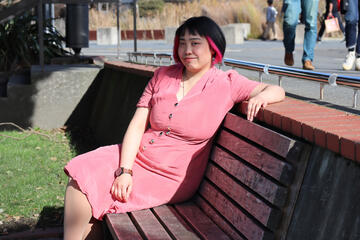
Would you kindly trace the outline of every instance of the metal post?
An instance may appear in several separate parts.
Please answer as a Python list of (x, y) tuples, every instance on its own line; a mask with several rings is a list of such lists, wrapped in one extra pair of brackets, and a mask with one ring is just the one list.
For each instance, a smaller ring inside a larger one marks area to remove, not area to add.
[(278, 84), (281, 88), (282, 84), (282, 77), (284, 76), (279, 75), (278, 78)]
[(262, 82), (263, 82), (263, 72), (259, 72), (259, 81)]
[(54, 4), (51, 3), (50, 6), (50, 12), (51, 22), (52, 28), (55, 28), (55, 8)]
[(120, 46), (121, 36), (120, 21), (119, 23), (120, 8), (121, 0), (118, 0), (117, 3), (117, 8), (116, 12), (117, 16), (117, 58), (120, 59)]
[(44, 33), (43, 24), (43, 13), (42, 0), (39, 0), (37, 9), (38, 19), (38, 26), (39, 44), (39, 63), (41, 67), (41, 70), (44, 71), (44, 38), (43, 31)]
[(134, 28), (133, 32), (134, 30), (134, 52), (137, 52), (137, 37), (136, 30), (137, 32), (136, 26), (137, 10), (137, 0), (133, 0), (133, 17), (134, 23), (133, 30)]
[(320, 83), (320, 100), (323, 100), (324, 96), (324, 88), (325, 84), (324, 83)]
[(359, 93), (359, 89), (354, 89), (353, 104), (353, 108), (356, 108), (357, 106), (357, 100)]

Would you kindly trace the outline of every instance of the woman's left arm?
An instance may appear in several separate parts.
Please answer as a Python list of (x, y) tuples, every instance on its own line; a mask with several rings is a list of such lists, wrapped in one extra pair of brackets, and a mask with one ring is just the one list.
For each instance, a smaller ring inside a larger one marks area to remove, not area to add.
[(262, 83), (261, 83), (253, 89), (251, 93), (248, 101), (247, 114), (247, 119), (251, 122), (256, 115), (261, 107), (266, 108), (267, 104), (281, 101), (285, 98), (285, 92), (283, 88), (275, 85), (270, 85)]

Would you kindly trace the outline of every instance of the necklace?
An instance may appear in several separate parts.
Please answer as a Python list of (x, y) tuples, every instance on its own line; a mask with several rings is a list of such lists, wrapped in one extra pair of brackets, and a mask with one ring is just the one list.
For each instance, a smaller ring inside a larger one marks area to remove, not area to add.
[(184, 85), (184, 81), (182, 81), (182, 89), (183, 95), (182, 94), (183, 99), (184, 97), (185, 93), (184, 95), (185, 90), (183, 89), (185, 89)]

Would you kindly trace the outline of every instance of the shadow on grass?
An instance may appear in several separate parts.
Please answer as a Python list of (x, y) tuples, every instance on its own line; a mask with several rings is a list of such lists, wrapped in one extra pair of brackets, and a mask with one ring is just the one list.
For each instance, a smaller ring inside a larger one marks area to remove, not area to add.
[(45, 206), (41, 212), (38, 219), (32, 218), (26, 218), (22, 217), (18, 218), (13, 218), (9, 217), (4, 223), (0, 225), (0, 238), (10, 235), (14, 233), (27, 231), (30, 230), (32, 231), (36, 229), (43, 229), (59, 227), (63, 227), (63, 223), (64, 207), (55, 207)]
[(35, 227), (38, 228), (42, 228), (55, 227), (62, 226), (63, 222), (64, 211), (64, 207), (51, 207), (45, 206), (47, 207), (44, 207), (40, 214), (39, 219)]

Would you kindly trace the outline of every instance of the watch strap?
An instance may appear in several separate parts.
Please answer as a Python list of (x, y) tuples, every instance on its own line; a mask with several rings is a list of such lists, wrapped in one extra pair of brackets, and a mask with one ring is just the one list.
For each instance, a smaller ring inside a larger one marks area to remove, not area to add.
[(123, 167), (119, 167), (115, 172), (115, 177), (117, 177), (121, 175), (126, 173), (131, 175), (132, 177), (133, 175), (133, 171), (130, 169), (125, 168)]

